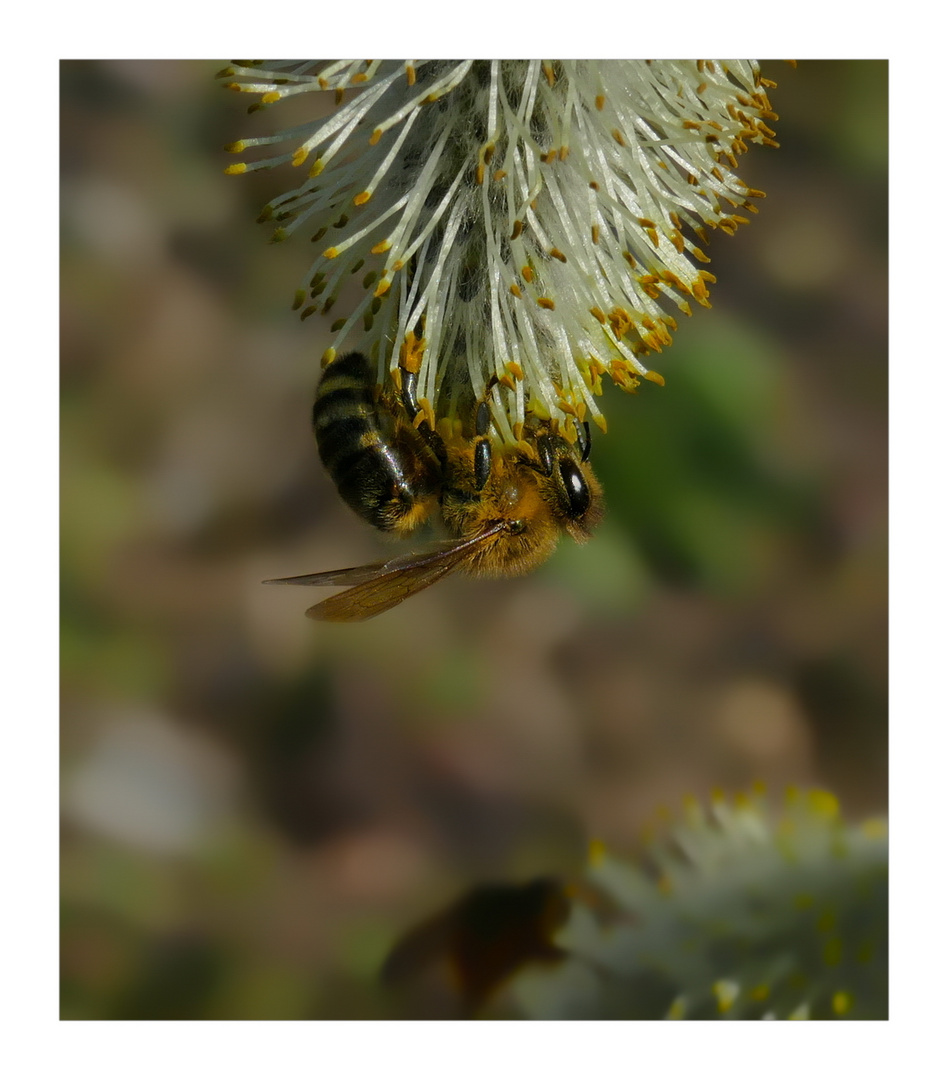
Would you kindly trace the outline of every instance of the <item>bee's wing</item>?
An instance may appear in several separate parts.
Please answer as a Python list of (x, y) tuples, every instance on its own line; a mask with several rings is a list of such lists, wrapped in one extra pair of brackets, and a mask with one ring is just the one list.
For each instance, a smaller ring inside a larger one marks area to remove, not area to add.
[(404, 559), (416, 559), (418, 556), (406, 556), (401, 558), (362, 566), (277, 579), (267, 579), (261, 584), (282, 584), (308, 586), (358, 585), (372, 580), (380, 574), (395, 568), (395, 564)]
[(328, 621), (362, 621), (383, 613), (409, 597), (432, 585), (466, 561), (484, 544), (503, 530), (504, 525), (498, 524), (470, 538), (424, 553), (400, 556), (383, 563), (269, 581), (264, 584), (276, 583), (320, 586), (351, 585), (347, 590), (325, 600), (307, 610), (306, 615), (314, 619)]

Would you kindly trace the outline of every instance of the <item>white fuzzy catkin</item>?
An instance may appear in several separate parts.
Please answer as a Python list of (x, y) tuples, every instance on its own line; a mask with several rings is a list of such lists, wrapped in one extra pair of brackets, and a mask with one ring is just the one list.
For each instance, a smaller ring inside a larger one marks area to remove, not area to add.
[(585, 878), (589, 888), (578, 891), (569, 920), (553, 939), (569, 957), (560, 964), (527, 968), (512, 986), (514, 995), (527, 1017), (547, 1019), (886, 1019), (888, 1012), (888, 847), (886, 823), (881, 818), (850, 826), (842, 819), (835, 797), (825, 791), (790, 792), (779, 812), (773, 813), (760, 792), (730, 801), (718, 796), (707, 811), (691, 801), (681, 819), (667, 824), (634, 861), (619, 858), (594, 845)]
[(242, 62), (220, 73), (235, 90), (262, 95), (256, 109), (302, 93), (328, 94), (335, 108), (293, 129), (231, 144), (233, 153), (283, 143), (285, 153), (229, 167), (231, 173), (288, 164), (308, 171), (300, 186), (270, 202), (263, 216), (277, 223), (276, 240), (306, 229), (319, 250), (294, 304), (304, 317), (333, 309), (344, 286), (356, 276), (362, 297), (335, 321), (327, 362), (343, 347), (358, 347), (378, 362), (380, 380), (416, 373), (419, 402), (430, 422), (455, 423), (465, 403), (488, 394), (495, 438), (516, 442), (528, 417), (552, 420), (570, 440), (587, 420), (607, 426), (597, 401), (606, 375), (625, 390), (634, 390), (642, 377), (663, 381), (643, 360), (670, 343), (677, 309), (690, 314), (690, 301), (708, 306), (708, 259), (701, 248), (713, 228), (732, 234), (761, 195), (735, 176), (737, 158), (753, 142), (774, 145), (767, 81), (754, 61), (426, 61)]

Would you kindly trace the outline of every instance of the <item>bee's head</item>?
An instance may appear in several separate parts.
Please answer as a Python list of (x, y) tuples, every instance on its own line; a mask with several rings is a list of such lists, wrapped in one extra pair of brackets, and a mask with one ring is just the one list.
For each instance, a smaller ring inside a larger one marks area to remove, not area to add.
[(492, 455), (489, 472), (482, 487), (477, 485), (475, 451), (469, 443), (462, 453), (461, 484), (446, 485), (442, 493), (442, 513), (449, 531), (458, 538), (469, 539), (498, 525), (503, 525), (466, 565), (467, 572), (487, 576), (518, 576), (532, 571), (551, 556), (564, 532), (580, 544), (586, 541), (602, 515), (601, 488), (589, 466), (569, 443), (557, 436), (543, 435), (530, 446), (534, 452), (526, 455), (521, 448), (508, 448)]
[(558, 524), (579, 544), (587, 541), (604, 514), (602, 489), (589, 464), (580, 458), (575, 449), (563, 439), (548, 438), (540, 441), (538, 446), (542, 468), (539, 483), (539, 490)]

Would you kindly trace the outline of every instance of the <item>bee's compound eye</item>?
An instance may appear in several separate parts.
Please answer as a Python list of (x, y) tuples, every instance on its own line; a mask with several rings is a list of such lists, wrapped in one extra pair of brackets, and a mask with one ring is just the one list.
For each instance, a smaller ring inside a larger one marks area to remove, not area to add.
[(559, 469), (565, 490), (568, 509), (568, 518), (575, 520), (581, 519), (589, 510), (591, 499), (590, 491), (585, 478), (579, 467), (574, 461), (568, 459), (560, 462)]

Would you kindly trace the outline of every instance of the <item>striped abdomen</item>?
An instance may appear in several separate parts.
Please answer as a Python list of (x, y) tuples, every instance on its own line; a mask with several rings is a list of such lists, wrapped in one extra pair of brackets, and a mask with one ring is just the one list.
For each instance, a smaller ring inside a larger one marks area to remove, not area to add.
[(427, 518), (436, 502), (441, 478), (438, 460), (422, 436), (401, 416), (397, 416), (374, 396), (375, 376), (373, 365), (362, 355), (354, 352), (333, 361), (322, 375), (313, 408), (313, 426), (320, 457), (344, 500), (364, 520), (384, 531), (411, 532)]

